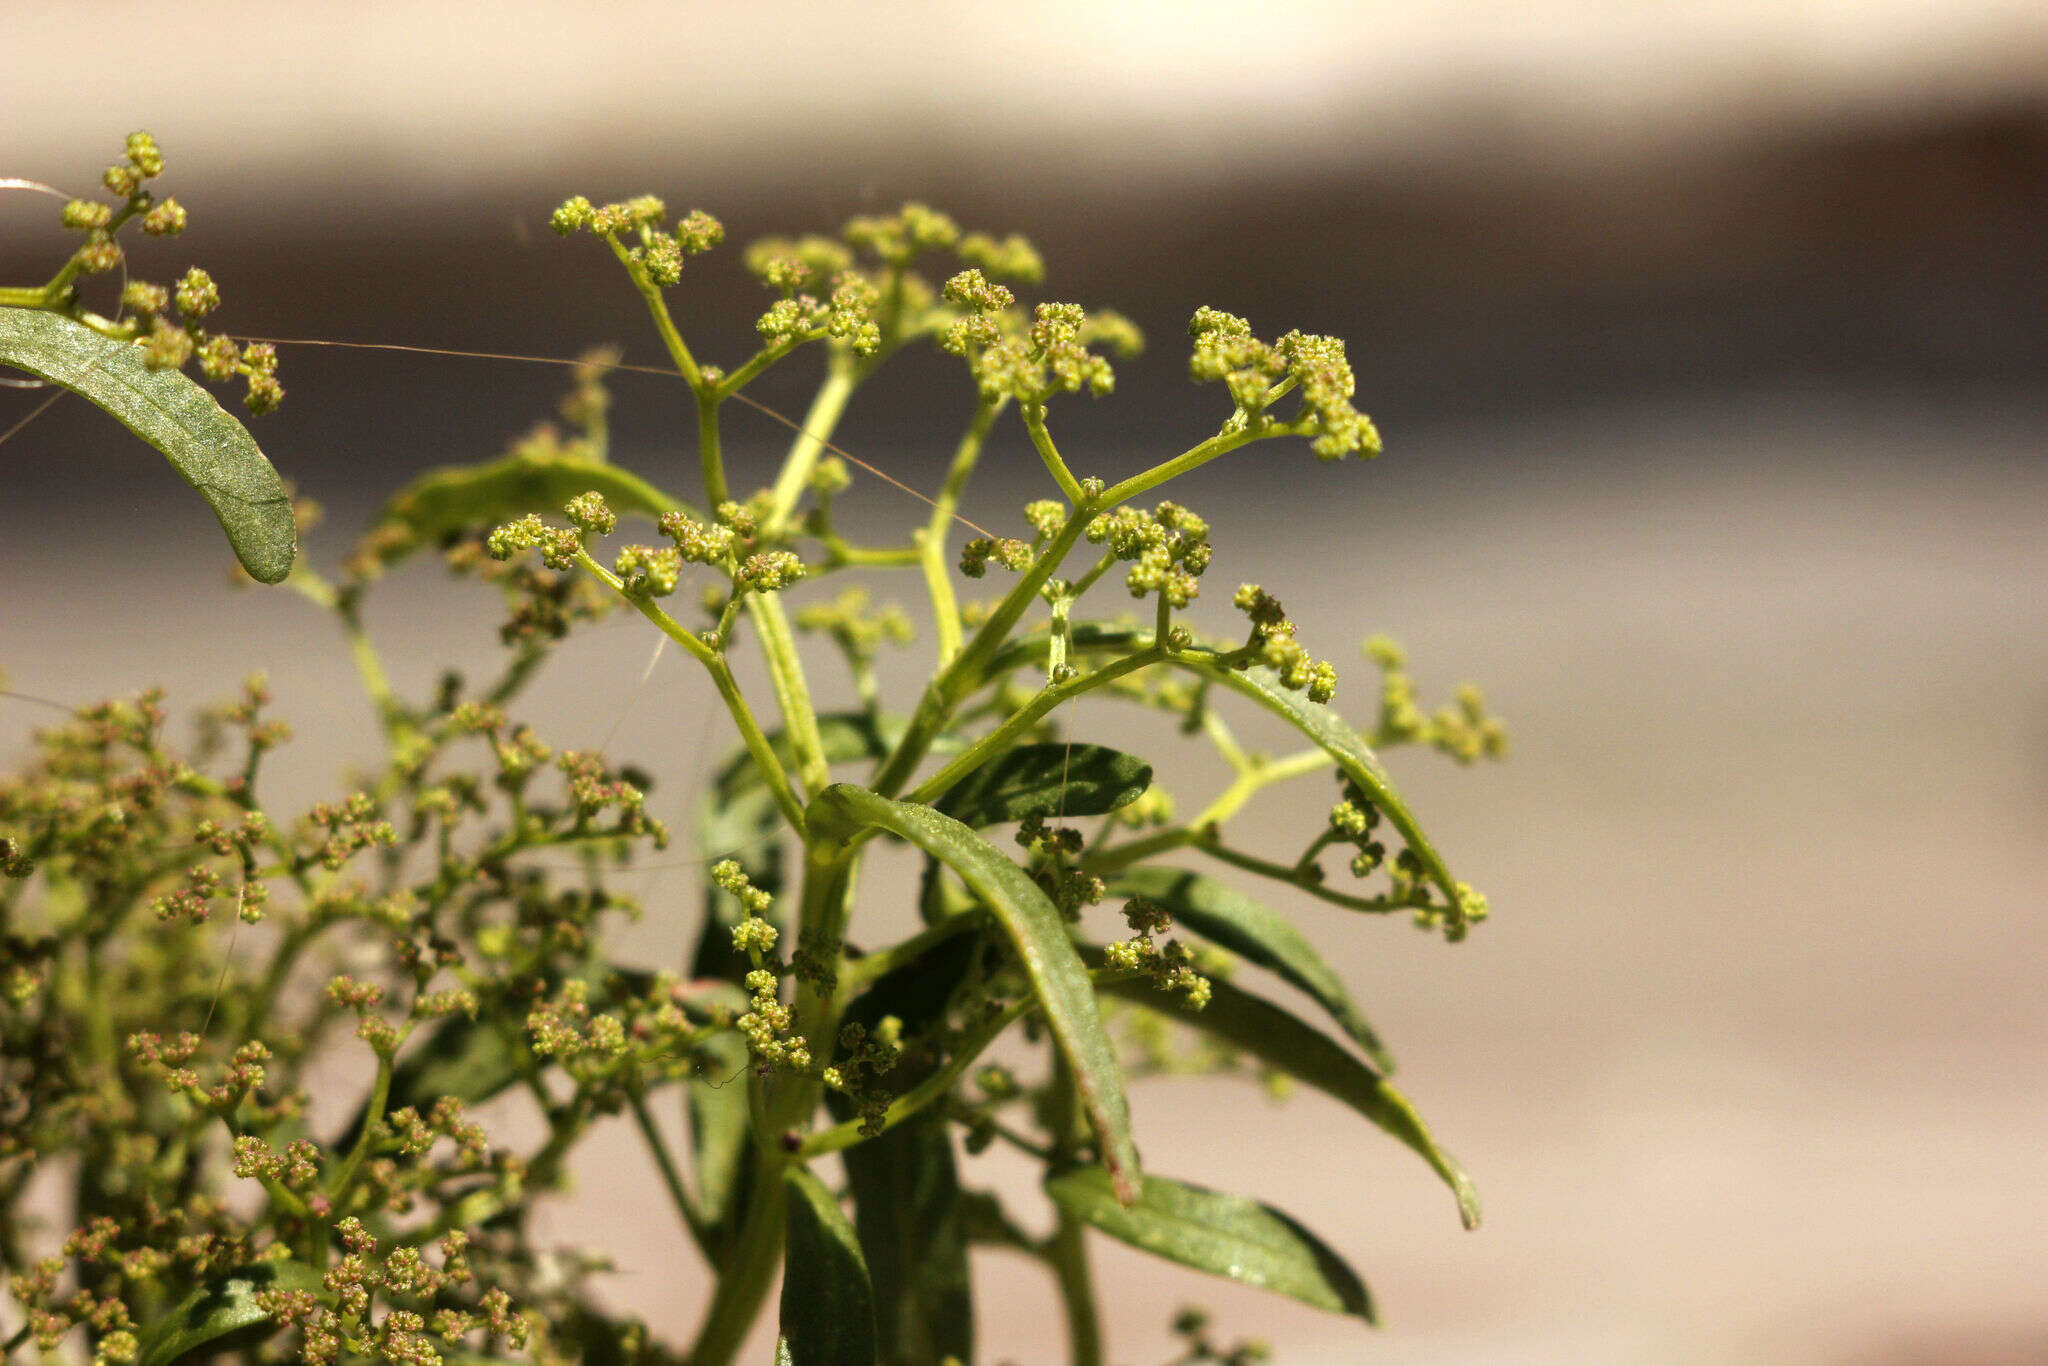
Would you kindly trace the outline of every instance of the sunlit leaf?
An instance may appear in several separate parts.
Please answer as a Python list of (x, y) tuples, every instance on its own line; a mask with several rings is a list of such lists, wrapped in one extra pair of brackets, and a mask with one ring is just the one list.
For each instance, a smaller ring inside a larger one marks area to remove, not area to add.
[(296, 1290), (324, 1294), (321, 1274), (299, 1262), (286, 1260), (255, 1263), (229, 1272), (197, 1290), (143, 1332), (136, 1366), (166, 1366), (201, 1348), (211, 1352), (238, 1345), (248, 1346), (271, 1330), (271, 1315), (257, 1304), (257, 1297), (266, 1290)]
[(1047, 1180), (1046, 1192), (1062, 1210), (1101, 1232), (1150, 1253), (1205, 1272), (1280, 1293), (1318, 1308), (1374, 1319), (1368, 1290), (1351, 1268), (1322, 1241), (1286, 1214), (1254, 1200), (1148, 1174), (1138, 1202), (1127, 1207), (1117, 1201), (1101, 1170), (1081, 1167)]
[(893, 831), (949, 866), (992, 913), (1010, 941), (1040, 1003), (1055, 1039), (1072, 1068), (1081, 1101), (1099, 1140), (1103, 1160), (1123, 1197), (1135, 1198), (1138, 1179), (1137, 1155), (1131, 1139), (1129, 1110), (1114, 1048), (1103, 1029), (1091, 980), (1071, 940), (1066, 921), (1025, 870), (962, 823), (927, 806), (891, 800), (861, 788), (839, 783), (823, 790), (810, 803), (805, 819), (814, 833), (835, 833), (846, 839), (867, 826)]
[(1163, 992), (1141, 980), (1126, 980), (1108, 985), (1109, 991), (1211, 1035), (1234, 1048), (1341, 1101), (1422, 1156), (1454, 1192), (1464, 1226), (1474, 1228), (1480, 1221), (1480, 1203), (1467, 1175), (1437, 1143), (1407, 1098), (1341, 1045), (1278, 1006), (1220, 981), (1212, 983), (1212, 995), (1205, 1008), (1193, 1010), (1180, 994)]
[(1151, 784), (1152, 768), (1145, 760), (1096, 744), (1055, 742), (1019, 745), (965, 776), (935, 803), (937, 809), (972, 827), (1024, 820), (1033, 815), (1047, 818), (1095, 816), (1114, 810), (1141, 796)]
[(106, 337), (77, 321), (46, 310), (0, 307), (0, 365), (12, 366), (59, 385), (97, 405), (162, 454), (212, 508), (244, 570), (259, 581), (276, 584), (289, 574), (296, 552), (294, 520), (285, 485), (244, 425), (223, 408), (205, 388), (179, 370), (148, 368), (138, 344)]
[(1225, 883), (1206, 876), (1181, 870), (1155, 866), (1123, 870), (1110, 882), (1112, 895), (1144, 897), (1164, 907), (1180, 925), (1282, 977), (1318, 1002), (1384, 1073), (1394, 1071), (1392, 1060), (1329, 964), (1292, 922)]
[(795, 1167), (787, 1175), (787, 1255), (782, 1292), (780, 1329), (792, 1366), (876, 1366), (875, 1312), (869, 1274), (857, 1236), (835, 1198), (807, 1168)]

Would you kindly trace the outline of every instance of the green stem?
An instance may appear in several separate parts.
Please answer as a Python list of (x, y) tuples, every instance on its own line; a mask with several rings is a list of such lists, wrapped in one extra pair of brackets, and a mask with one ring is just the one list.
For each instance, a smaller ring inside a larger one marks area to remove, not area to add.
[(860, 378), (855, 365), (835, 355), (825, 381), (817, 392), (773, 486), (769, 514), (763, 519), (760, 540), (767, 544), (784, 534), (822, 453)]
[(708, 506), (713, 512), (730, 497), (722, 460), (722, 447), (718, 413), (720, 396), (708, 387), (696, 390), (696, 404), (700, 461)]
[(743, 604), (755, 623), (800, 776), (810, 796), (830, 784), (829, 768), (800, 656), (778, 594), (754, 592), (746, 595)]
[(1028, 432), (1043, 462), (1070, 503), (1077, 506), (1085, 500), (1078, 480), (1073, 475), (1056, 448), (1045, 422), (1045, 406), (1041, 403), (1027, 404), (1022, 410), (1022, 416)]
[(707, 1257), (712, 1255), (708, 1228), (682, 1179), (669, 1147), (646, 1104), (644, 1092), (636, 1085), (630, 1093), (629, 1103), (637, 1126), (650, 1153), (654, 1159), (668, 1194), (682, 1223)]
[(606, 235), (605, 240), (628, 273), (633, 284), (641, 294), (663, 343), (678, 371), (694, 393), (705, 388), (702, 372), (688, 348), (673, 320), (659, 286), (648, 277), (645, 271), (631, 256), (628, 248), (614, 235)]
[(740, 691), (724, 656), (711, 648), (647, 597), (626, 593), (621, 579), (579, 549), (576, 555), (577, 564), (623, 598), (666, 635), (705, 666), (726, 705), (760, 773), (792, 828), (800, 833), (805, 830), (802, 805), (791, 788), (786, 772)]
[(361, 1129), (353, 1146), (330, 1181), (329, 1196), (338, 1210), (357, 1171), (366, 1157), (378, 1126), (384, 1118), (393, 1079), (393, 1054), (379, 1050), (378, 1069)]
[(1183, 453), (1113, 486), (1096, 501), (1100, 507), (1113, 507), (1249, 443), (1276, 434), (1264, 427), (1256, 428), (1245, 427), (1234, 430), (1227, 429)]
[[(1102, 1335), (1085, 1235), (1085, 1225), (1063, 1209), (1058, 1211), (1054, 1231), (1045, 1245), (1046, 1257), (1056, 1276), (1067, 1322), (1070, 1366), (1103, 1366)], [(1086, 1140), (1087, 1130), (1082, 1115), (1075, 1078), (1063, 1055), (1055, 1053), (1049, 1120), (1056, 1157), (1061, 1164), (1075, 1161), (1078, 1147)]]
[(718, 1268), (719, 1276), (707, 1313), (686, 1361), (687, 1366), (730, 1366), (762, 1307), (780, 1261), (784, 1236), (787, 1192), (784, 1180), (784, 1158), (769, 1149), (757, 1146), (752, 1194), (743, 1223), (725, 1264)]
[(1013, 627), (1082, 535), (1096, 504), (1076, 506), (1070, 518), (963, 649), (928, 686), (905, 733), (874, 780), (874, 789), (883, 796), (894, 797), (914, 772), (957, 705), (979, 681), (983, 667), (1003, 645)]
[(957, 782), (1004, 750), (1048, 713), (1071, 699), (1120, 677), (1165, 660), (1169, 654), (1163, 647), (1153, 646), (1062, 683), (1046, 686), (1030, 702), (995, 729), (982, 736), (908, 796), (910, 802), (933, 803)]
[(938, 661), (943, 668), (961, 649), (960, 614), (951, 582), (946, 536), (966, 484), (975, 467), (987, 435), (1008, 399), (1000, 397), (979, 402), (936, 499), (927, 525), (918, 542), (918, 558), (930, 593), (938, 643)]

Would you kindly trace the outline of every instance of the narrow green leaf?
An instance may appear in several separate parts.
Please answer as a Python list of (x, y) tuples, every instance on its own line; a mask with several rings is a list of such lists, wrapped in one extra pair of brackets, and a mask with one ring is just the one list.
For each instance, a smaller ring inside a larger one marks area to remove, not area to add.
[(962, 823), (925, 805), (894, 801), (846, 783), (825, 788), (811, 801), (805, 817), (813, 832), (837, 832), (845, 839), (867, 826), (893, 831), (949, 866), (989, 908), (1010, 940), (1043, 1009), (1054, 1038), (1073, 1069), (1079, 1094), (1099, 1141), (1103, 1160), (1122, 1199), (1137, 1198), (1138, 1158), (1131, 1139), (1129, 1110), (1113, 1045), (1103, 1029), (1091, 980), (1072, 942), (1066, 920), (1022, 868)]
[(808, 1169), (794, 1166), (787, 1175), (787, 1254), (781, 1298), (780, 1327), (792, 1366), (877, 1366), (874, 1304), (868, 1271), (857, 1236), (835, 1198)]
[(1112, 983), (1104, 989), (1212, 1035), (1244, 1053), (1343, 1102), (1421, 1156), (1454, 1192), (1464, 1227), (1477, 1228), (1481, 1215), (1476, 1190), (1453, 1158), (1438, 1145), (1409, 1101), (1375, 1072), (1333, 1040), (1280, 1007), (1220, 981), (1213, 982), (1211, 999), (1202, 1010), (1191, 1009), (1180, 994), (1162, 992), (1145, 982), (1136, 979)]
[(1449, 904), (1449, 923), (1456, 928), (1465, 924), (1457, 884), (1443, 860), (1396, 789), (1389, 774), (1365, 741), (1334, 709), (1281, 686), (1277, 673), (1260, 665), (1241, 671), (1182, 659), (1180, 666), (1245, 696), (1284, 719), (1333, 757), (1341, 768), (1373, 801), (1400, 833), (1407, 848), (1416, 855)]
[(694, 1204), (702, 1223), (717, 1239), (730, 1235), (736, 1213), (743, 1205), (741, 1188), (750, 1170), (751, 1121), (747, 1077), (749, 1055), (745, 1037), (730, 1031), (713, 1035), (700, 1045), (711, 1076), (693, 1076), (685, 1083), (684, 1094), (690, 1130)]
[(60, 385), (100, 407), (165, 456), (179, 473), (210, 504), (243, 568), (260, 582), (277, 583), (288, 575), (296, 553), (295, 528), (288, 494), (279, 476), (242, 423), (226, 411), (205, 388), (177, 369), (149, 369), (137, 344), (109, 338), (72, 319), (46, 310), (0, 307), (0, 362)]
[(1113, 895), (1142, 897), (1162, 905), (1181, 925), (1281, 977), (1316, 1000), (1384, 1073), (1394, 1072), (1393, 1060), (1349, 996), (1337, 974), (1291, 921), (1221, 881), (1188, 871), (1155, 866), (1128, 869), (1116, 875), (1110, 887)]
[(1374, 1316), (1368, 1291), (1354, 1271), (1326, 1244), (1286, 1214), (1257, 1201), (1149, 1174), (1137, 1204), (1121, 1206), (1100, 1171), (1083, 1167), (1053, 1177), (1046, 1182), (1047, 1195), (1066, 1213), (1131, 1246), (1202, 1271), (1277, 1292), (1318, 1308), (1355, 1315), (1372, 1323)]
[(966, 1231), (957, 1168), (946, 1121), (926, 1113), (845, 1151), (844, 1159), (855, 1208), (855, 1225), (871, 1276), (884, 1361), (890, 1366), (938, 1366), (948, 1354), (964, 1361), (972, 1358), (974, 1327)]
[(136, 1366), (167, 1366), (199, 1348), (218, 1350), (235, 1345), (253, 1345), (252, 1339), (268, 1334), (271, 1316), (257, 1304), (257, 1296), (268, 1289), (298, 1290), (324, 1294), (321, 1274), (301, 1263), (289, 1260), (260, 1262), (236, 1269), (194, 1292), (142, 1334)]
[(1153, 770), (1145, 760), (1096, 744), (1054, 742), (1019, 745), (967, 775), (935, 803), (937, 809), (974, 828), (1020, 820), (1034, 815), (1046, 818), (1093, 816), (1115, 810), (1142, 795), (1150, 785)]
[(387, 501), (373, 525), (379, 559), (388, 565), (469, 527), (501, 524), (532, 512), (559, 517), (569, 500), (591, 491), (600, 493), (614, 512), (655, 519), (669, 511), (691, 511), (688, 505), (629, 471), (608, 463), (582, 459), (514, 454), (490, 462), (436, 467), (423, 472)]

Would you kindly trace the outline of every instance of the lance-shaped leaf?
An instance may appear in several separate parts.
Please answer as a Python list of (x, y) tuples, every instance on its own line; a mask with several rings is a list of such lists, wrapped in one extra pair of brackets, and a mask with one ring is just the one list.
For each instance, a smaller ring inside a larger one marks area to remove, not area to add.
[(714, 1244), (733, 1234), (737, 1211), (743, 1207), (743, 1187), (750, 1172), (751, 1121), (747, 1080), (749, 1055), (745, 1037), (735, 1032), (721, 1032), (699, 1045), (706, 1074), (694, 1075), (685, 1083), (684, 1094), (689, 1126), (696, 1215)]
[(1326, 1244), (1286, 1214), (1255, 1200), (1149, 1174), (1137, 1204), (1120, 1206), (1099, 1170), (1081, 1167), (1050, 1178), (1046, 1192), (1061, 1210), (1102, 1232), (1145, 1251), (1195, 1269), (1280, 1293), (1312, 1306), (1374, 1321), (1369, 1292), (1354, 1271)]
[(1091, 980), (1074, 946), (1065, 919), (1023, 869), (961, 822), (924, 805), (895, 801), (849, 784), (826, 787), (811, 801), (805, 817), (812, 830), (848, 839), (865, 827), (893, 831), (949, 866), (989, 909), (1010, 940), (1057, 1043), (1073, 1069), (1077, 1088), (1120, 1198), (1135, 1199), (1138, 1181), (1137, 1155), (1130, 1136), (1130, 1116), (1113, 1044), (1103, 1029)]
[(1455, 928), (1465, 925), (1463, 902), (1455, 879), (1394, 786), (1393, 781), (1370, 747), (1336, 711), (1282, 685), (1276, 672), (1261, 665), (1240, 671), (1197, 661), (1180, 660), (1180, 666), (1242, 694), (1287, 721), (1322, 748), (1390, 820), (1448, 902), (1448, 924)]
[(1128, 869), (1116, 875), (1110, 889), (1113, 895), (1142, 897), (1165, 908), (1176, 921), (1203, 937), (1282, 977), (1319, 1003), (1384, 1073), (1395, 1070), (1390, 1055), (1350, 998), (1339, 977), (1309, 941), (1289, 920), (1219, 880), (1186, 871), (1155, 866)]
[(167, 1366), (195, 1350), (210, 1353), (237, 1345), (253, 1345), (252, 1340), (270, 1332), (271, 1315), (257, 1304), (257, 1297), (266, 1290), (295, 1290), (324, 1294), (321, 1274), (299, 1262), (286, 1260), (261, 1262), (235, 1269), (197, 1290), (142, 1333), (136, 1366)]
[(780, 1328), (792, 1366), (876, 1366), (875, 1315), (869, 1275), (856, 1234), (834, 1197), (808, 1169), (795, 1167), (787, 1174), (787, 1255), (781, 1299)]
[(974, 1327), (965, 1220), (955, 1159), (945, 1120), (926, 1112), (843, 1153), (855, 1209), (855, 1225), (872, 1279), (878, 1329), (888, 1366), (938, 1366), (948, 1355), (964, 1362), (973, 1358)]
[(598, 492), (614, 512), (655, 519), (668, 511), (690, 511), (688, 505), (631, 472), (609, 463), (584, 459), (514, 454), (484, 463), (435, 467), (417, 476), (387, 502), (372, 527), (379, 560), (388, 565), (470, 526), (503, 524), (531, 512), (559, 517), (568, 501), (589, 492)]
[(1436, 1142), (1410, 1102), (1379, 1075), (1336, 1042), (1282, 1008), (1221, 981), (1212, 982), (1212, 995), (1202, 1010), (1191, 1009), (1180, 994), (1162, 992), (1142, 980), (1130, 979), (1107, 985), (1109, 991), (1214, 1036), (1238, 1050), (1345, 1103), (1421, 1156), (1453, 1190), (1465, 1228), (1475, 1228), (1480, 1220), (1479, 1200), (1468, 1176)]
[(1151, 784), (1152, 768), (1145, 760), (1096, 744), (1052, 742), (1019, 745), (965, 776), (934, 803), (937, 809), (972, 827), (1023, 820), (1034, 815), (1048, 819), (1099, 815), (1117, 809), (1142, 795)]
[(243, 568), (258, 581), (276, 584), (288, 575), (297, 549), (289, 496), (279, 476), (242, 423), (226, 411), (205, 388), (177, 369), (149, 369), (137, 344), (110, 338), (75, 320), (46, 310), (0, 307), (0, 364), (18, 368), (70, 390), (101, 408), (166, 457), (179, 474), (210, 504)]

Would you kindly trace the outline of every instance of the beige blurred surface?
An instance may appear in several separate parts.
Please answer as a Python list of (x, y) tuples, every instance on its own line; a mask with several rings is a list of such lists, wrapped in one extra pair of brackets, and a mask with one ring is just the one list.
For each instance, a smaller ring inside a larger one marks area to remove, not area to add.
[[(994, 195), (1048, 194), (1004, 223), (1084, 209), (1111, 230), (1120, 195), (1189, 203), (1247, 171), (1290, 170), (1276, 223), (1390, 166), (1420, 168), (1404, 185), (1519, 179), (1545, 186), (1544, 212), (1489, 225), (1512, 195), (1390, 238), (1480, 290), (1443, 326), (1477, 333), (1476, 394), (1410, 389), (1430, 432), (1368, 469), (1259, 450), (1257, 477), (1210, 469), (1177, 494), (1215, 522), (1220, 554), (1197, 619), (1226, 629), (1228, 587), (1257, 576), (1345, 672), (1340, 702), (1365, 711), (1372, 685), (1351, 643), (1381, 628), (1402, 638), (1431, 697), (1477, 679), (1516, 730), (1510, 763), (1464, 772), (1429, 754), (1389, 756), (1404, 790), (1497, 915), (1461, 947), (1299, 903), (1403, 1064), (1400, 1082), (1479, 1181), (1489, 1218), (1470, 1235), (1421, 1163), (1332, 1104), (1166, 1081), (1134, 1097), (1146, 1162), (1156, 1170), (1268, 1197), (1328, 1236), (1371, 1283), (1386, 1325), (1377, 1332), (1102, 1246), (1114, 1362), (1165, 1360), (1167, 1318), (1185, 1300), (1215, 1305), (1221, 1331), (1269, 1336), (1281, 1362), (1415, 1366), (1989, 1366), (2048, 1359), (2048, 576), (2048, 416), (2038, 375), (1910, 386), (1976, 318), (1912, 292), (1921, 257), (1901, 256), (1897, 317), (1820, 302), (1770, 355), (1835, 349), (1834, 320), (1876, 317), (1923, 350), (1851, 386), (1689, 387), (1683, 348), (1648, 400), (1642, 375), (1510, 418), (1556, 371), (1616, 369), (1660, 324), (1552, 335), (1543, 309), (1641, 283), (1609, 260), (1758, 296), (1725, 335), (1772, 343), (1772, 287), (1833, 279), (1847, 297), (1893, 225), (1810, 172), (1832, 143), (1783, 166), (1757, 213), (1739, 159), (1701, 179), (1662, 176), (1667, 154), (1731, 142), (1928, 125), (1937, 135), (1890, 166), (1903, 240), (1945, 243), (1943, 204), (1973, 204), (2004, 232), (1944, 246), (1971, 279), (1982, 242), (2025, 242), (2041, 207), (2033, 138), (2048, 77), (2048, 7), (2025, 2), (1264, 4), (894, 4), (221, 4), (0, 3), (0, 51), (64, 54), (0, 81), (0, 170), (79, 186), (132, 126), (158, 133), (216, 258), (270, 239), (278, 272), (349, 271), (316, 254), (340, 239), (393, 256), (513, 215), (514, 190), (673, 188), (762, 184), (836, 214), (859, 178), (909, 166)], [(282, 805), (330, 796), (336, 765), (374, 754), (375, 732), (327, 624), (285, 595), (227, 592), (206, 510), (154, 466), (98, 509), (0, 500), (0, 667), (18, 690), (73, 703), (159, 681), (194, 708), (262, 665), (301, 738), (274, 766)], [(555, 744), (605, 747), (656, 771), (655, 809), (680, 823), (706, 766), (708, 689), (628, 621), (600, 626), (536, 685), (532, 716)], [(548, 1228), (617, 1255), (607, 1292), (679, 1339), (706, 1287), (630, 1133), (600, 1132)], [(491, 659), (490, 612), (425, 571), (399, 581), (370, 612), (402, 687), (425, 690), (439, 665)], [(337, 448), (301, 430), (279, 463), (336, 499), (362, 467), (479, 456), (548, 401), (538, 380), (529, 405), (461, 450), (414, 449), (405, 410)], [(985, 1363), (1059, 1360), (1054, 1297), (1033, 1268), (995, 1256), (979, 1267)], [(675, 962), (694, 927), (699, 869), (675, 860), (636, 879), (651, 915), (628, 941), (648, 962)], [(1247, 835), (1291, 852), (1328, 799), (1318, 783), (1250, 812)], [(39, 442), (32, 428), (0, 453), (45, 469), (142, 467), (132, 450)], [(564, 305), (540, 288), (449, 323), (463, 345)], [(2018, 114), (1956, 160), (1941, 115), (2010, 101)], [(1405, 343), (1365, 306), (1321, 321), (1391, 360)], [(1133, 745), (1164, 739), (1091, 702), (1076, 733)], [(879, 538), (915, 506), (864, 483), (851, 502)], [(1224, 231), (1145, 250), (1225, 246), (1253, 272), (1287, 273)], [(1045, 490), (1020, 482), (968, 507), (987, 526)], [(462, 265), (491, 282), (573, 258), (502, 256)], [(43, 714), (0, 697), (0, 761)], [(307, 407), (334, 373), (301, 351), (286, 378)], [(1553, 292), (1486, 299), (1487, 270), (1538, 277)], [(1161, 766), (1184, 805), (1203, 801), (1213, 768)], [(865, 932), (906, 922), (876, 878)], [(398, 314), (360, 335), (416, 341), (427, 319)], [(452, 403), (475, 372), (419, 366)], [(1023, 1173), (991, 1157), (971, 1171), (1014, 1191)], [(151, 80), (124, 76), (118, 43), (147, 50)], [(622, 401), (659, 411), (659, 391), (622, 388)], [(1574, 166), (1653, 168), (1575, 180)], [(669, 448), (625, 453), (655, 473)], [(33, 220), (6, 202), (0, 235)]]
[[(1246, 505), (1220, 477), (1195, 479), (1185, 498), (1215, 518), (1223, 580), (1252, 562), (1327, 649), (1383, 627), (1407, 640), (1422, 680), (1482, 679), (1516, 731), (1512, 762), (1468, 773), (1427, 754), (1396, 755), (1395, 771), (1457, 864), (1492, 895), (1497, 917), (1456, 949), (1392, 924), (1300, 904), (1402, 1060), (1404, 1085), (1479, 1180), (1489, 1213), (1481, 1232), (1461, 1233), (1448, 1197), (1413, 1157), (1312, 1095), (1275, 1108), (1251, 1091), (1158, 1082), (1135, 1097), (1145, 1159), (1154, 1170), (1256, 1193), (1298, 1213), (1358, 1264), (1387, 1320), (1379, 1333), (1104, 1248), (1115, 1361), (1163, 1360), (1163, 1322), (1180, 1301), (1211, 1302), (1224, 1329), (1269, 1335), (1291, 1362), (1888, 1363), (2039, 1361), (2048, 1343), (2039, 1269), (2048, 1248), (2048, 1003), (2039, 986), (2048, 951), (2048, 471), (2027, 413), (1845, 410), (1779, 395), (1710, 410), (1589, 413), (1569, 427), (1483, 432), (1517, 472), (1486, 487), (1419, 495), (1396, 463), (1332, 469), (1273, 453), (1272, 503)], [(192, 704), (266, 660), (303, 737), (281, 774), (306, 798), (338, 755), (368, 753), (371, 733), (323, 626), (278, 597), (222, 596), (211, 560), (151, 557), (149, 592), (123, 581), (122, 553), (64, 573), (47, 529), (9, 543), (0, 657), (20, 689), (69, 699), (158, 677)], [(648, 640), (610, 625), (550, 671), (534, 698), (544, 734), (646, 759), (665, 780), (656, 807), (680, 817), (702, 762), (704, 689), (670, 658), (641, 685)], [(614, 1293), (672, 1333), (685, 1332), (703, 1285), (629, 1133), (595, 1139), (576, 1196), (549, 1216), (554, 1234), (616, 1250)], [(374, 614), (405, 679), (426, 682), (428, 650), (484, 658), (486, 632), (424, 574)], [(1056, 1359), (1051, 1294), (1031, 1268), (996, 1256), (981, 1268), (987, 1361)], [(651, 918), (631, 939), (651, 962), (682, 952), (698, 870), (672, 865), (643, 876)], [(1287, 849), (1328, 798), (1317, 783), (1255, 811), (1247, 830)], [(1106, 703), (1084, 709), (1076, 731), (1138, 746), (1145, 733)], [(1542, 475), (1566, 452), (1614, 457), (1567, 480)], [(1207, 769), (1165, 763), (1162, 776), (1193, 803)], [(905, 919), (876, 878), (869, 932)], [(898, 512), (886, 489), (861, 500), (878, 527)], [(1013, 1189), (1021, 1174), (992, 1158), (970, 1169)], [(1363, 666), (1351, 666), (1341, 698), (1370, 696)], [(1654, 474), (1622, 458), (1651, 450), (1664, 458)], [(0, 712), (16, 738), (35, 716)]]

